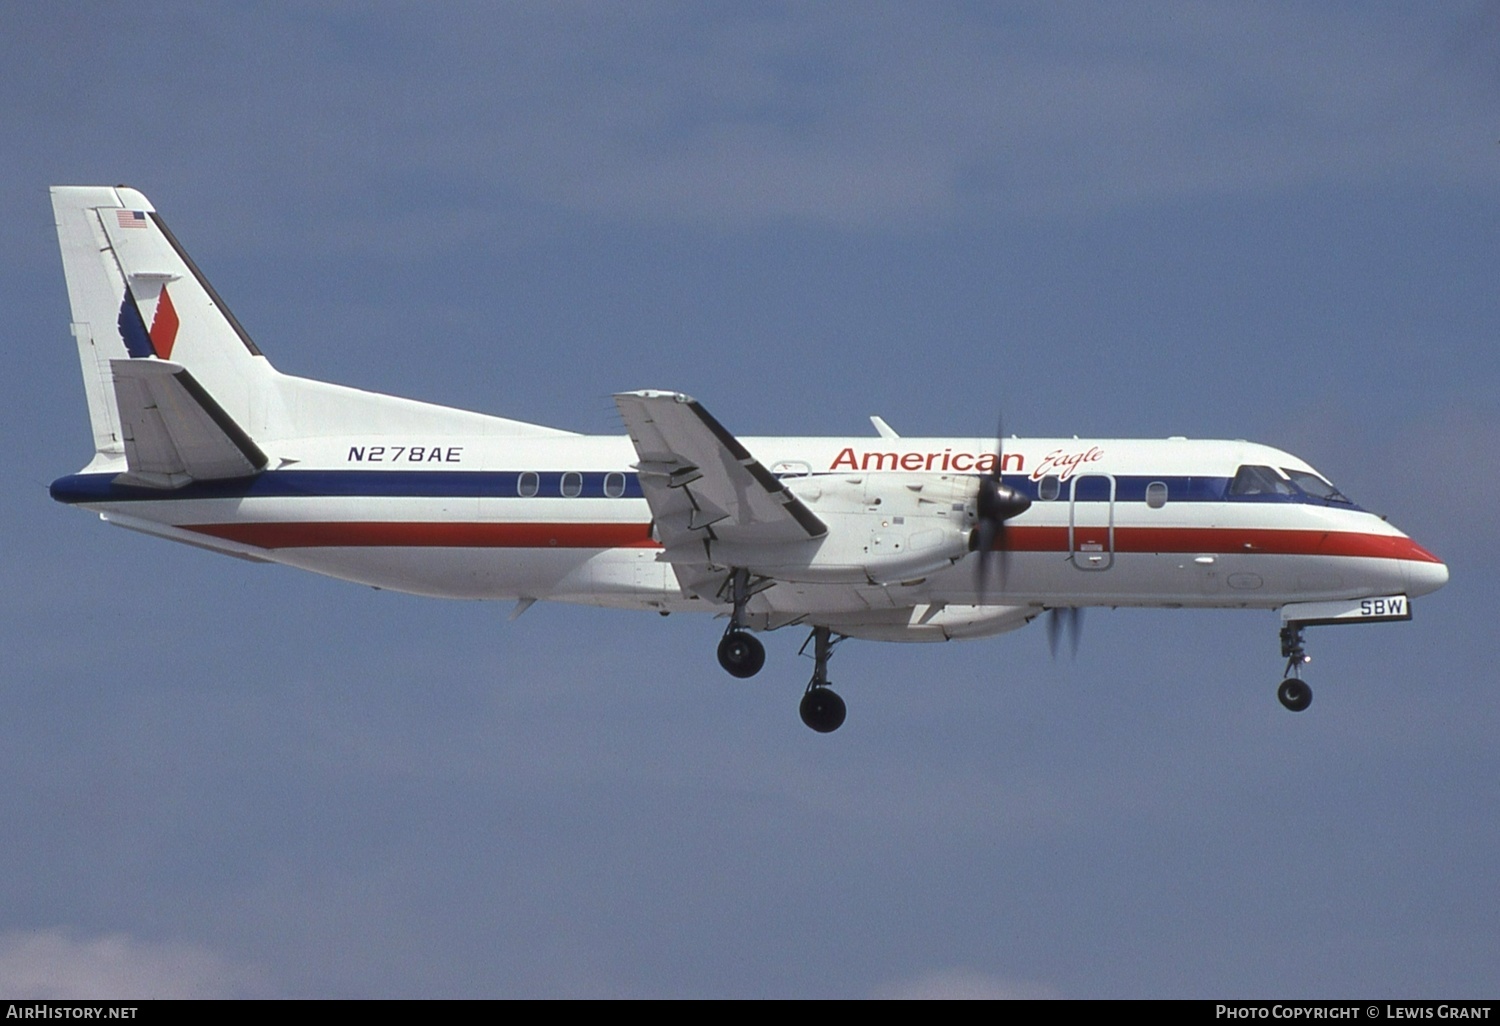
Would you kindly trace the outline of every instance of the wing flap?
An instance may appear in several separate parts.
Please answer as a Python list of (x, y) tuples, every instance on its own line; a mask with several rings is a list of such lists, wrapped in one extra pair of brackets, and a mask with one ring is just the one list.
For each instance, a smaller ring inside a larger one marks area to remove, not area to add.
[(181, 364), (155, 359), (110, 360), (128, 467), (121, 483), (160, 488), (176, 488), (195, 480), (220, 480), (251, 476), (266, 467), (267, 456)]
[(695, 400), (679, 393), (643, 391), (618, 394), (614, 397), (640, 460), (635, 466), (668, 558), (676, 562), (673, 551), (702, 561), (706, 550), (695, 542), (716, 540), (748, 545), (768, 545), (803, 542), (826, 535), (827, 527), (735, 438)]

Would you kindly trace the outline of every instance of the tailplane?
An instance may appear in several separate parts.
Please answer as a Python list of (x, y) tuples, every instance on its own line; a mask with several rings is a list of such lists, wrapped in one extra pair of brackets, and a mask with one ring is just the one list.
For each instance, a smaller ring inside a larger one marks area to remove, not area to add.
[(117, 406), (124, 440), (127, 470), (116, 483), (158, 488), (176, 488), (192, 482), (250, 477), (265, 468), (268, 461), (264, 452), (181, 365), (160, 359), (111, 360)]

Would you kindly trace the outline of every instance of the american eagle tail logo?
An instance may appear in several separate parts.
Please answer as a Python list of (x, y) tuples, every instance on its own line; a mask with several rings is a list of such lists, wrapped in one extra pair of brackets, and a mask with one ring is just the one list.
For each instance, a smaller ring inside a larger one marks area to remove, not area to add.
[(154, 356), (165, 360), (170, 358), (179, 325), (179, 319), (166, 287), (162, 286), (155, 300), (148, 330), (146, 318), (140, 304), (127, 285), (120, 308), (118, 322), (120, 333), (130, 357), (143, 358)]

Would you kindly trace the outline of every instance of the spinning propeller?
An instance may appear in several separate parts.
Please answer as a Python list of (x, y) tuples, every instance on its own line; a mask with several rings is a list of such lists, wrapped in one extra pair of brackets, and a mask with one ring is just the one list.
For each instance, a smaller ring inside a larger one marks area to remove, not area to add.
[(1076, 658), (1081, 635), (1084, 609), (1077, 607), (1064, 607), (1054, 607), (1049, 610), (1046, 626), (1047, 639), (1052, 658), (1056, 659), (1061, 639), (1065, 633), (1068, 637), (1071, 657)]
[[(1004, 435), (1002, 418), (997, 431), (997, 445), (995, 465), (990, 474), (981, 478), (977, 495), (977, 522), (970, 539), (970, 549), (978, 552), (977, 573), (977, 588), (979, 604), (984, 605), (990, 559), (999, 552), (1002, 584), (1009, 548), (1006, 537), (1006, 522), (1029, 509), (1033, 501), (1003, 482), (1002, 471), (1004, 464)], [(1046, 626), (1049, 648), (1055, 660), (1063, 635), (1067, 636), (1071, 656), (1076, 657), (1082, 630), (1083, 609), (1076, 607), (1054, 607), (1049, 610)]]
[(996, 550), (1001, 554), (1001, 576), (1003, 581), (1005, 555), (1008, 550), (1005, 525), (1006, 521), (1026, 511), (1032, 504), (1030, 499), (1003, 483), (1002, 470), (1004, 463), (1003, 416), (997, 432), (997, 447), (995, 464), (990, 474), (980, 479), (976, 507), (976, 525), (970, 537), (970, 549), (979, 552), (976, 567), (979, 604), (984, 605), (989, 562)]

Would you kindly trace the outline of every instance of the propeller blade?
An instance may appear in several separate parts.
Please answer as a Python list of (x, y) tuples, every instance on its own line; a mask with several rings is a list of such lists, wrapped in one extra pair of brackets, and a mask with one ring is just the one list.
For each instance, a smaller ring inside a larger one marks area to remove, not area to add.
[(992, 475), (994, 479), (999, 481), (1004, 460), (1004, 432), (1003, 411), (997, 416), (996, 447), (996, 460)]
[(981, 518), (976, 525), (972, 536), (974, 546), (977, 552), (976, 573), (976, 589), (979, 605), (984, 605), (987, 591), (989, 563), (998, 537), (998, 527), (994, 522)]
[(1076, 659), (1081, 638), (1084, 609), (1078, 607), (1053, 607), (1049, 612), (1046, 624), (1048, 643), (1051, 656), (1055, 660), (1057, 656), (1061, 638), (1066, 633), (1069, 643), (1070, 657)]
[(971, 545), (979, 554), (976, 563), (976, 588), (979, 604), (985, 604), (992, 553), (998, 551), (1000, 555), (999, 576), (1002, 588), (1007, 569), (1009, 548), (1006, 537), (1005, 521), (1022, 513), (1031, 506), (1031, 500), (1003, 483), (1002, 471), (1004, 460), (1003, 413), (997, 426), (996, 456), (992, 470), (980, 479), (976, 499), (976, 525), (971, 538)]

